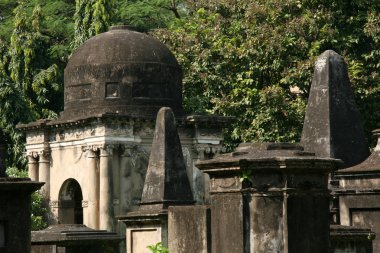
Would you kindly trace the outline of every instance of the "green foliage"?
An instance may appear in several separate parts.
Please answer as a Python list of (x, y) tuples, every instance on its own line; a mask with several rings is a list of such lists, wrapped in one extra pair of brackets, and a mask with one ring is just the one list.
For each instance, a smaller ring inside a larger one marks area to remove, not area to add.
[(7, 163), (11, 166), (20, 166), (21, 168), (25, 166), (26, 162), (23, 155), (24, 147), (24, 136), (14, 126), (21, 121), (27, 122), (33, 120), (32, 116), (28, 112), (29, 110), (27, 102), (23, 95), (16, 86), (15, 83), (5, 76), (1, 77), (0, 74), (0, 128), (6, 136), (7, 150)]
[(85, 41), (95, 35), (107, 31), (107, 30), (112, 18), (114, 9), (114, 0), (76, 0), (76, 9), (74, 17), (75, 23), (75, 35), (73, 43), (73, 48), (75, 49)]
[(152, 253), (169, 253), (168, 249), (167, 248), (163, 246), (161, 242), (158, 243), (147, 247)]
[[(327, 49), (334, 49), (348, 61), (351, 79), (365, 123), (365, 128), (369, 132), (380, 125), (380, 108), (378, 104), (379, 90), (379, 79), (380, 33), (379, 24), (380, 2), (374, 1), (308, 0), (304, 1), (294, 0), (287, 1), (271, 0), (248, 1), (244, 0), (200, 1), (188, 5), (188, 16), (175, 22), (167, 29), (156, 30), (152, 33), (171, 48), (184, 70), (184, 106), (187, 111), (201, 113), (208, 112), (237, 117), (227, 138), (230, 142), (249, 141), (299, 141), (307, 98), (313, 72), (313, 65), (317, 56)], [(299, 89), (299, 93), (291, 92), (295, 88)]]
[(6, 136), (8, 145), (8, 157), (7, 162), (8, 166), (13, 166), (22, 167), (26, 164), (22, 154), (23, 148), (23, 137), (19, 131), (15, 129), (15, 125), (21, 122), (29, 122), (41, 118), (56, 117), (56, 113), (51, 109), (57, 108), (51, 103), (61, 90), (61, 85), (57, 84), (58, 78), (58, 64), (53, 64), (49, 66), (50, 62), (45, 60), (46, 50), (49, 42), (48, 37), (41, 33), (42, 29), (43, 16), (41, 12), (41, 8), (37, 5), (29, 15), (27, 1), (19, 1), (17, 6), (14, 11), (15, 16), (14, 21), (14, 26), (9, 43), (9, 45), (5, 40), (0, 48), (0, 124)]
[(0, 0), (0, 11), (1, 9), (0, 16), (0, 38), (4, 40), (4, 39), (9, 38), (9, 34), (11, 34), (13, 29), (13, 16), (14, 18), (13, 12), (14, 8), (18, 5), (17, 1), (13, 0)]
[(48, 223), (47, 225), (46, 219), (48, 211), (46, 207), (45, 206), (45, 200), (43, 196), (43, 195), (38, 192), (33, 192), (31, 198), (32, 202), (31, 203), (32, 207), (31, 208), (31, 220), (32, 218), (31, 229), (32, 231), (41, 230), (47, 227)]
[(127, 1), (121, 0), (117, 0), (117, 6), (120, 7), (116, 9), (115, 23), (122, 23), (131, 25), (135, 27), (141, 31), (148, 31), (157, 28), (167, 27), (167, 25), (177, 18), (180, 18), (186, 15), (186, 10), (185, 6), (184, 1), (174, 0), (131, 0)]
[(28, 172), (25, 170), (19, 170), (18, 168), (14, 167), (9, 167), (6, 169), (6, 173), (9, 177), (18, 178), (28, 178)]
[[(44, 206), (44, 199), (42, 195), (38, 192), (34, 192), (31, 196), (31, 229), (34, 230), (39, 230), (43, 229), (47, 227), (47, 223), (44, 218), (47, 214), (47, 210)], [(9, 177), (22, 178), (27, 178), (28, 174), (26, 170), (20, 170), (14, 167), (9, 167), (6, 172)]]
[(243, 170), (241, 174), (240, 179), (239, 181), (242, 182), (251, 182), (252, 170)]

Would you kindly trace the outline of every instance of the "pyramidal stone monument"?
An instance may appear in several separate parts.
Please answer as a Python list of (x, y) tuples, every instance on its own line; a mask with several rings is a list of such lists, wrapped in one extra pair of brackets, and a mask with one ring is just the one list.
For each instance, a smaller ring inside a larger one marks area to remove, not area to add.
[(181, 206), (194, 204), (194, 200), (188, 176), (186, 171), (186, 167), (175, 119), (172, 109), (168, 107), (163, 107), (158, 112), (150, 157), (141, 199), (140, 205), (137, 211), (130, 212), (126, 215), (117, 217), (127, 225), (126, 234), (127, 253), (136, 253), (147, 252), (147, 246), (162, 242), (163, 246), (168, 246), (168, 208), (172, 206)]
[(189, 181), (186, 170), (185, 160), (184, 159), (173, 112), (171, 108), (167, 107), (163, 107), (158, 112), (154, 136), (152, 146), (152, 151), (149, 159), (149, 163), (144, 185), (140, 206), (140, 210), (165, 210), (170, 205), (192, 204), (194, 201)]
[(305, 150), (313, 151), (319, 156), (341, 159), (344, 163), (343, 167), (348, 167), (356, 165), (366, 159), (369, 155), (369, 151), (368, 146), (360, 120), (360, 116), (355, 102), (353, 90), (350, 85), (347, 66), (343, 58), (338, 54), (331, 50), (327, 50), (319, 56), (315, 64), (314, 74), (311, 86), (301, 140), (301, 144), (304, 146)]

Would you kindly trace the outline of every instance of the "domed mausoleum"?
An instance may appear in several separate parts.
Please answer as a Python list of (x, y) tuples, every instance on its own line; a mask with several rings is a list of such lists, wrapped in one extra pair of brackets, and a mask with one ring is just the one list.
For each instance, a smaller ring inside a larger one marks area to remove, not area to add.
[(44, 120), (17, 126), (26, 133), (26, 150), (29, 161), (29, 174), (32, 180), (45, 182), (43, 192), (49, 201), (51, 210), (50, 223), (82, 223), (91, 228), (125, 233), (125, 229), (116, 222), (115, 216), (123, 215), (136, 208), (140, 200), (152, 143), (156, 114), (161, 107), (171, 107), (175, 114), (188, 174), (195, 199), (200, 204), (208, 197), (204, 187), (204, 175), (193, 165), (199, 160), (210, 158), (222, 149), (222, 128), (229, 122), (229, 118), (214, 116), (184, 115), (182, 108), (181, 68), (173, 55), (165, 45), (150, 36), (130, 30), (125, 26), (118, 26), (88, 40), (74, 52), (65, 69), (64, 98), (64, 110), (56, 120)]
[(165, 45), (150, 36), (137, 32), (128, 29), (128, 26), (115, 26), (108, 31), (90, 39), (77, 49), (69, 61), (65, 70), (65, 109), (61, 117), (70, 118), (99, 115), (105, 113), (114, 113), (122, 115), (155, 117), (159, 108), (165, 106), (170, 107), (178, 114), (182, 114), (181, 79), (181, 70), (174, 56)]

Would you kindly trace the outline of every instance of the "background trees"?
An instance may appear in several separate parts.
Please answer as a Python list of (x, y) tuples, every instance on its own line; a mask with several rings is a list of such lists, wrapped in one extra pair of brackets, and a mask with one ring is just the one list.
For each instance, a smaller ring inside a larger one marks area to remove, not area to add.
[(119, 6), (116, 9), (114, 23), (126, 23), (136, 27), (140, 31), (147, 32), (153, 29), (160, 28), (166, 28), (173, 20), (181, 18), (187, 16), (187, 7), (184, 0), (131, 0), (127, 1), (123, 0), (116, 0), (116, 6)]
[[(209, 112), (235, 116), (239, 119), (234, 123), (229, 133), (232, 140), (238, 141), (299, 141), (314, 62), (317, 56), (327, 49), (333, 49), (344, 57), (348, 63), (351, 79), (367, 132), (378, 127), (380, 109), (378, 104), (379, 88), (379, 20), (380, 3), (373, 1), (359, 1), (291, 0), (287, 1), (271, 0), (246, 1), (242, 0), (206, 1), (200, 0), (188, 4), (188, 16), (171, 24), (169, 28), (157, 30), (152, 33), (166, 43), (173, 50), (184, 70), (184, 92), (185, 106), (188, 111)], [(300, 92), (292, 92), (294, 88), (298, 88)]]
[(25, 1), (19, 1), (13, 12), (13, 16), (5, 16), (9, 19), (12, 19), (13, 23), (11, 32), (6, 35), (7, 28), (1, 31), (5, 33), (2, 40), (2, 44), (0, 48), (0, 126), (6, 137), (8, 145), (8, 165), (22, 167), (25, 161), (23, 157), (23, 138), (20, 132), (15, 129), (15, 124), (23, 122), (29, 122), (41, 118), (48, 118), (55, 117), (57, 112), (61, 107), (60, 103), (53, 103), (53, 101), (63, 101), (60, 97), (62, 89), (59, 67), (64, 65), (57, 58), (56, 44), (52, 43), (49, 34), (44, 32), (42, 8), (38, 5), (32, 6)]
[(115, 8), (113, 0), (76, 0), (76, 9), (74, 17), (75, 25), (75, 34), (73, 42), (73, 47), (74, 49), (81, 45), (84, 42), (95, 35), (108, 30), (111, 20), (113, 17), (114, 8)]

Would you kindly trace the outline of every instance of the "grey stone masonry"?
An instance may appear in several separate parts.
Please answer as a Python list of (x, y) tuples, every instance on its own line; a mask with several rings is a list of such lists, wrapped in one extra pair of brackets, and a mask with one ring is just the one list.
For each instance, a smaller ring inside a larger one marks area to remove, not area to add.
[(168, 232), (169, 252), (184, 253), (210, 253), (211, 248), (210, 210), (210, 206), (200, 205), (195, 205), (193, 206), (172, 206), (167, 209), (169, 210), (168, 217)]
[[(335, 191), (339, 198), (340, 220), (342, 225), (350, 225), (360, 227), (366, 227), (373, 230), (377, 236), (373, 243), (373, 252), (380, 252), (380, 237), (378, 236), (380, 233), (380, 142), (378, 138), (378, 143), (373, 152), (365, 161), (358, 165), (338, 171), (335, 176), (339, 181), (339, 188)], [(374, 131), (375, 136), (380, 137), (380, 129)]]
[(121, 237), (115, 233), (109, 232), (102, 230), (94, 230), (89, 228), (84, 225), (76, 224), (61, 224), (50, 226), (44, 230), (32, 232), (32, 253), (78, 253), (76, 252), (85, 253), (114, 253), (118, 252), (118, 244), (122, 241), (122, 237)]
[(345, 168), (358, 164), (367, 158), (369, 154), (368, 146), (360, 120), (360, 116), (354, 98), (354, 94), (350, 85), (346, 63), (342, 57), (332, 50), (328, 50), (319, 56), (315, 64), (314, 74), (310, 91), (302, 135), (301, 142), (305, 149), (314, 152), (319, 156), (335, 158), (343, 160)]
[(329, 205), (328, 174), (339, 167), (341, 161), (336, 159), (316, 157), (313, 153), (303, 151), (301, 145), (281, 143), (241, 144), (234, 152), (222, 155), (210, 160), (200, 162), (196, 165), (204, 172), (210, 175), (211, 209), (211, 241), (212, 253), (248, 252), (279, 252), (296, 253), (300, 252), (319, 253), (329, 251)]
[(119, 220), (123, 221), (127, 227), (126, 231), (127, 253), (136, 253), (145, 252), (147, 246), (162, 242), (164, 246), (168, 246), (168, 206), (178, 206), (193, 204), (194, 201), (188, 177), (186, 172), (186, 168), (173, 112), (170, 108), (163, 107), (158, 112), (153, 140), (152, 149), (150, 154), (149, 163), (144, 184), (140, 205), (138, 210), (129, 213), (125, 216), (119, 216)]
[(64, 75), (65, 83), (65, 108), (60, 118), (69, 119), (80, 118), (107, 113), (134, 116), (155, 116), (161, 106), (171, 106), (178, 116), (183, 113), (182, 106), (182, 74), (181, 69), (175, 57), (166, 46), (156, 39), (148, 35), (131, 30), (129, 26), (112, 26), (108, 32), (102, 33), (88, 40), (75, 51), (66, 66)]
[(331, 242), (330, 253), (370, 253), (378, 251), (373, 251), (373, 247), (372, 242), (376, 236), (374, 232), (367, 228), (355, 227), (346, 226), (338, 225), (332, 225), (330, 228), (330, 234)]
[(150, 209), (152, 206), (163, 205), (159, 208), (166, 209), (169, 205), (184, 204), (190, 204), (194, 202), (188, 177), (186, 172), (186, 168), (181, 145), (176, 126), (174, 115), (170, 108), (165, 107), (160, 109), (157, 116), (156, 125), (151, 152), (140, 205), (140, 209)]
[[(114, 26), (107, 32), (95, 36), (82, 44), (73, 54), (66, 67), (64, 75), (64, 110), (58, 119), (51, 120), (41, 119), (31, 123), (18, 125), (19, 129), (25, 133), (29, 177), (35, 181), (46, 182), (42, 190), (50, 209), (49, 224), (62, 224), (74, 219), (93, 229), (103, 229), (109, 231), (125, 231), (124, 225), (116, 222), (116, 217), (138, 209), (142, 194), (149, 157), (151, 150), (157, 113), (161, 107), (170, 107), (175, 115), (182, 146), (182, 150), (193, 196), (197, 203), (206, 203), (210, 197), (205, 187), (209, 179), (194, 166), (197, 161), (210, 158), (223, 151), (223, 129), (230, 124), (232, 117), (186, 114), (182, 107), (182, 71), (175, 57), (165, 45), (148, 35), (131, 30), (129, 26)], [(71, 182), (76, 182), (79, 186), (77, 195), (70, 196), (70, 201), (77, 204), (71, 208), (65, 208), (62, 204), (63, 195), (68, 193), (66, 185)], [(78, 219), (74, 217), (74, 210), (78, 210)]]

